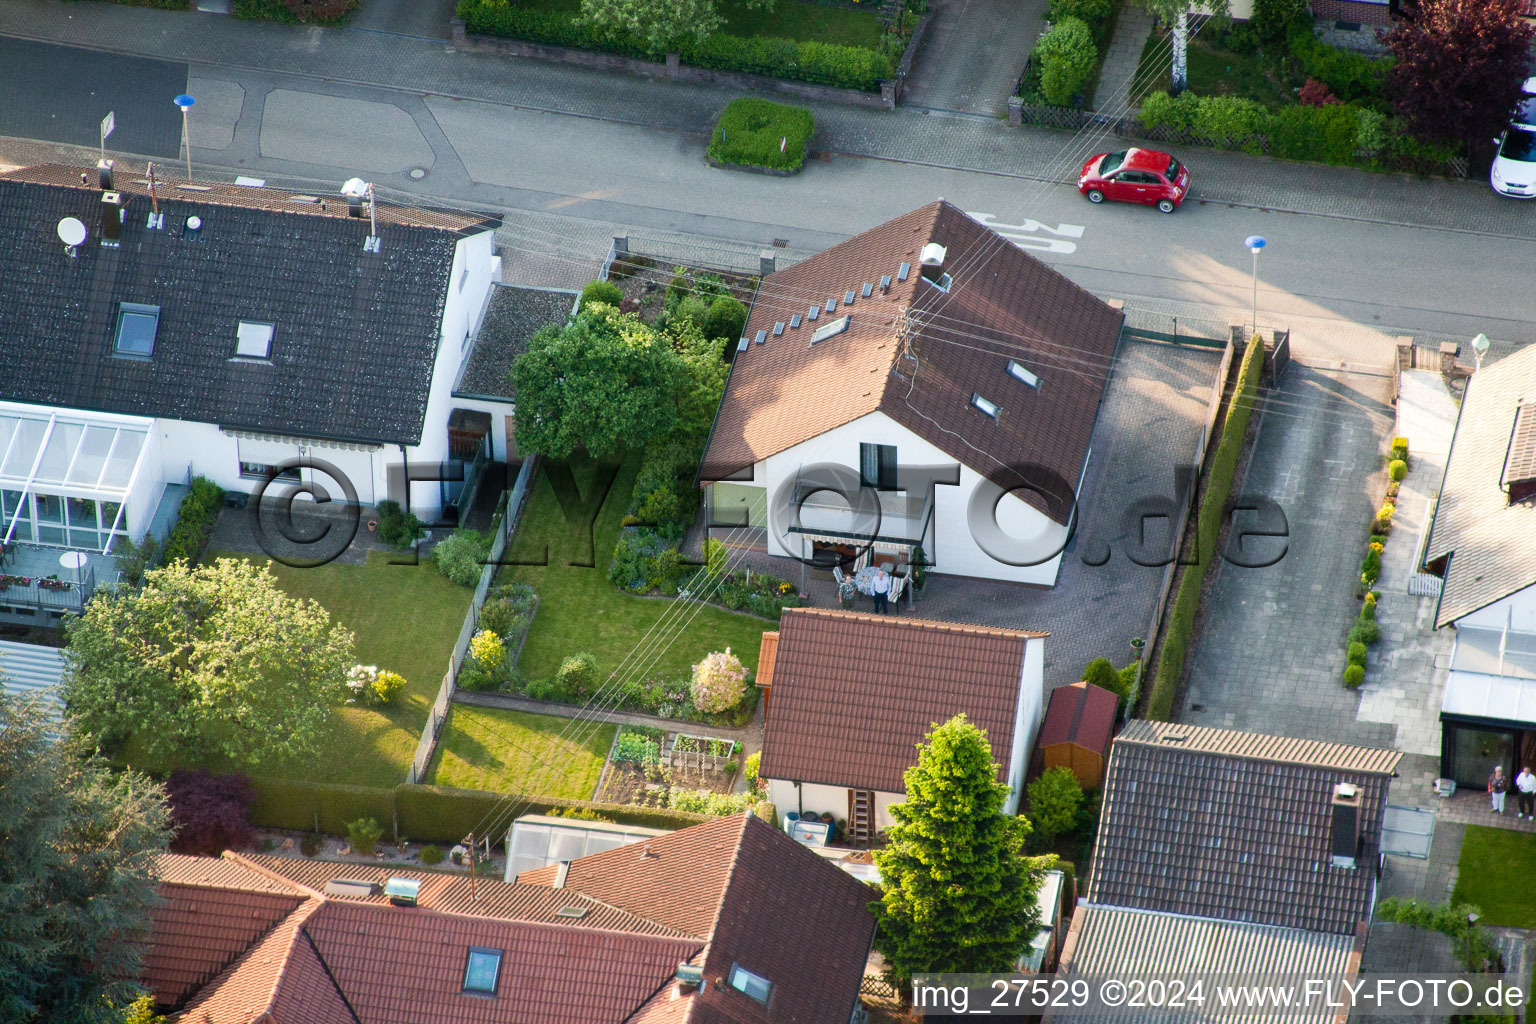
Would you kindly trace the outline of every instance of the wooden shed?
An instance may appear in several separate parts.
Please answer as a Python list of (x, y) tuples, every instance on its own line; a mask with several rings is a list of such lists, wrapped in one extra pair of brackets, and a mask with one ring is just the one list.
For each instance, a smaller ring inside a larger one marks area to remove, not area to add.
[(1085, 682), (1078, 682), (1055, 690), (1052, 694), (1037, 743), (1037, 765), (1040, 772), (1055, 767), (1066, 767), (1072, 770), (1084, 790), (1101, 788), (1114, 730), (1118, 701), (1117, 694)]

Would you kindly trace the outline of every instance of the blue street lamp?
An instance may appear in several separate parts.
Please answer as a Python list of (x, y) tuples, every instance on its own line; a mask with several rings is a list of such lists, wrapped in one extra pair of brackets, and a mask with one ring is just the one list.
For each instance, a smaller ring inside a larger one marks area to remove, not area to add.
[(1252, 299), (1250, 337), (1257, 336), (1256, 320), (1257, 300), (1257, 279), (1259, 255), (1261, 251), (1267, 244), (1266, 239), (1258, 235), (1252, 235), (1245, 239), (1245, 244), (1253, 254), (1252, 293)]
[(189, 110), (195, 103), (195, 99), (191, 95), (183, 93), (176, 96), (173, 102), (181, 110), (183, 117), (183, 134), (186, 147), (187, 175), (188, 183), (192, 181), (191, 150), (187, 114)]

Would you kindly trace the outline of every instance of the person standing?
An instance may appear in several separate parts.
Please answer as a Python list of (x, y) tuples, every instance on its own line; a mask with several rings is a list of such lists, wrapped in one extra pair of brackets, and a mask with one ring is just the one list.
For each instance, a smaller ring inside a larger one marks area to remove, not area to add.
[(888, 614), (888, 599), (891, 579), (882, 566), (877, 572), (871, 584), (871, 591), (874, 603), (874, 611), (878, 614)]
[(1536, 776), (1528, 766), (1522, 768), (1514, 781), (1517, 792), (1518, 805), (1517, 818), (1529, 818), (1536, 819)]
[(1505, 797), (1508, 787), (1508, 778), (1503, 774), (1502, 766), (1496, 765), (1488, 781), (1488, 792), (1490, 796), (1493, 813), (1502, 815), (1504, 811)]

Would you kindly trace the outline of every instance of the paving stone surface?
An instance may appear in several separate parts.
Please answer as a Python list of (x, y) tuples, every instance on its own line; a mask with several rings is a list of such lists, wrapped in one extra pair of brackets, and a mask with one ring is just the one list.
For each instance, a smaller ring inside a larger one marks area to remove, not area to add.
[(903, 105), (1001, 116), (1007, 113), (1007, 100), (1022, 73), (1034, 43), (1044, 28), (1045, 0), (937, 0), (923, 46), (904, 91)]

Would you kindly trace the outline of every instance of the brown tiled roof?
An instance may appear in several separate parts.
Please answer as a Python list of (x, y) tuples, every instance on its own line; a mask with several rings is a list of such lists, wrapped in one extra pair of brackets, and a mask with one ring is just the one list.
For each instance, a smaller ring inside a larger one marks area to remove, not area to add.
[[(682, 936), (684, 932), (623, 911), (567, 889), (558, 891), (545, 885), (513, 884), (494, 879), (476, 879), (473, 896), (467, 876), (427, 870), (339, 863), (265, 855), (246, 854), (241, 858), (317, 891), (323, 891), (327, 883), (340, 878), (376, 883), (381, 891), (371, 896), (330, 897), (346, 903), (388, 904), (381, 888), (390, 878), (403, 875), (423, 882), (418, 895), (418, 906), (447, 913), (490, 918), (580, 925), (584, 927), (647, 934)], [(560, 915), (558, 911), (579, 908), (584, 912), (579, 918)]]
[(1424, 558), (1427, 563), (1449, 556), (1436, 615), (1436, 628), (1442, 627), (1536, 582), (1536, 501), (1511, 502), (1500, 482), (1511, 453), (1519, 406), (1536, 398), (1536, 344), (1482, 368), (1470, 379), (1461, 406)]
[(162, 853), (155, 860), (155, 875), (164, 884), (179, 884), (193, 886), (295, 895), (297, 891), (292, 885), (251, 870), (237, 860), (217, 857)]
[[(1359, 921), (1369, 917), (1388, 781), (1400, 756), (1395, 752), (1255, 735), (1229, 730), (1135, 721), (1115, 740), (1107, 773), (1090, 899), (1092, 903), (1342, 934), (1353, 933)], [(1361, 787), (1361, 851), (1355, 868), (1335, 867), (1331, 855), (1331, 803), (1334, 786), (1344, 781)]]
[(1106, 752), (1113, 732), (1119, 698), (1112, 692), (1084, 681), (1058, 688), (1052, 692), (1037, 742), (1039, 747), (1060, 743), (1071, 743), (1102, 753)]
[[(1078, 480), (1119, 334), (1122, 314), (950, 204), (940, 201), (898, 217), (763, 279), (745, 334), (750, 339), (765, 330), (765, 343), (737, 353), (700, 474), (702, 481), (724, 479), (762, 459), (878, 410), (1006, 489), (1023, 482), (1013, 467), (1026, 463), (1046, 467), (1070, 489)], [(920, 280), (919, 253), (931, 241), (947, 247), (946, 269), (955, 279), (947, 294)], [(813, 346), (809, 341), (814, 330), (847, 313), (848, 330)], [(1048, 502), (1020, 493), (1061, 521), (1069, 498), (1055, 488)], [(1040, 377), (1038, 388), (1016, 380), (1006, 368), (1012, 358)], [(974, 392), (1001, 408), (995, 421), (970, 405)], [(812, 322), (804, 319), (810, 307), (836, 298), (838, 308)], [(774, 336), (775, 325), (799, 313), (803, 323)], [(911, 264), (907, 281), (896, 280), (901, 263)], [(877, 287), (885, 274), (893, 279), (887, 293)], [(869, 298), (861, 297), (865, 282), (876, 286)], [(843, 305), (848, 290), (856, 293), (852, 306)]]
[(146, 951), (142, 975), (160, 1005), (177, 1008), (297, 909), (303, 901), (298, 894), (162, 882), (159, 891), (163, 901), (151, 911), (151, 940)]
[(760, 771), (764, 778), (902, 793), (904, 771), (916, 762), (916, 746), (934, 725), (963, 712), (986, 733), (1003, 778), (1009, 765), (1027, 640), (1048, 634), (831, 610), (796, 608), (783, 613)]
[(756, 683), (761, 686), (771, 687), (777, 654), (779, 635), (779, 631), (763, 631), (759, 657), (755, 674)]
[[(301, 928), (324, 906), (321, 900), (307, 899), (195, 996), (180, 1019), (183, 1024), (343, 1024), (356, 1024), (332, 989), (316, 984), (315, 972), (302, 963), (313, 955), (301, 935)], [(302, 989), (303, 998), (310, 1004), (304, 1008), (304, 1017), (281, 1012), (279, 1001), (287, 1002), (288, 993), (278, 991), (288, 973), (291, 958), (299, 960), (287, 982)]]

